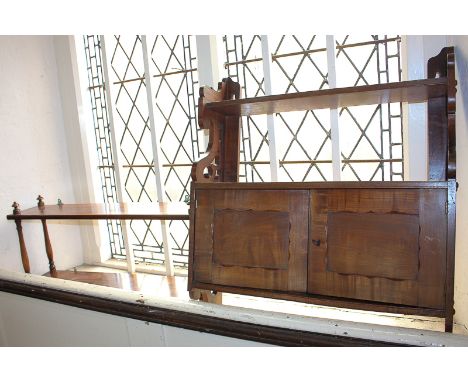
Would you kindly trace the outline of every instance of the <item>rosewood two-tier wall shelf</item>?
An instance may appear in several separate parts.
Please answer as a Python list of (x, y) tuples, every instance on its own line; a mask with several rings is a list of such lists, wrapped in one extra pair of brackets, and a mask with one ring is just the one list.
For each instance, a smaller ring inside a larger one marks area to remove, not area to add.
[(23, 234), (22, 221), (41, 220), (43, 229), (44, 237), (45, 249), (49, 263), (50, 275), (54, 276), (57, 274), (52, 246), (48, 231), (47, 220), (161, 220), (187, 220), (189, 216), (187, 206), (184, 202), (134, 203), (121, 203), (105, 204), (101, 203), (69, 204), (48, 205), (44, 203), (43, 197), (38, 195), (38, 206), (21, 210), (18, 203), (14, 202), (12, 206), (14, 209), (12, 214), (7, 215), (7, 220), (15, 220), (19, 240), (21, 257), (23, 266), (26, 273), (30, 273), (30, 269), (29, 258), (25, 239)]
[[(206, 87), (201, 89), (199, 103), (199, 126), (210, 131), (207, 156), (193, 166), (190, 217), (189, 289), (192, 297), (206, 299), (218, 292), (230, 292), (334, 306), (388, 312), (445, 317), (445, 331), (452, 331), (453, 315), (456, 171), (455, 152), (455, 95), (454, 50), (450, 46), (428, 61), (428, 79), (422, 80), (240, 99), (240, 86), (229, 78), (220, 83), (217, 91)], [(428, 182), (325, 182), (303, 183), (239, 183), (239, 141), (242, 116), (282, 112), (376, 104), (389, 102), (428, 103)]]

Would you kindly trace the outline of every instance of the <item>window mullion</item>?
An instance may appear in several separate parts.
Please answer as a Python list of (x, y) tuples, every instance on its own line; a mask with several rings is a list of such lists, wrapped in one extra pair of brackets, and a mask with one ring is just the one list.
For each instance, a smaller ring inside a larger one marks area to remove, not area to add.
[[(276, 143), (276, 134), (274, 122), (274, 116), (271, 114), (267, 114), (267, 121), (268, 139), (269, 147), (270, 165), (271, 181), (274, 182), (278, 181), (279, 166), (278, 151)], [(264, 82), (265, 96), (272, 95), (271, 66), (272, 56), (269, 47), (267, 34), (261, 36), (262, 53), (263, 61)]]
[[(148, 107), (148, 122), (151, 135), (153, 158), (153, 163), (155, 174), (156, 186), (158, 202), (165, 202), (165, 194), (164, 185), (161, 178), (162, 170), (162, 157), (160, 144), (161, 139), (155, 127), (155, 123), (153, 102), (154, 98), (152, 93), (151, 80), (149, 61), (149, 56), (147, 44), (146, 35), (142, 35), (141, 38), (142, 42), (143, 58), (145, 73), (144, 72)], [(167, 220), (160, 220), (163, 240), (163, 245), (165, 260), (166, 273), (169, 277), (174, 275), (174, 268), (172, 256), (172, 250), (169, 227)]]
[[(110, 65), (106, 52), (105, 38), (102, 34), (100, 37), (103, 62), (102, 67), (103, 71), (109, 121), (109, 128), (111, 140), (111, 149), (113, 157), (116, 182), (116, 188), (118, 200), (120, 203), (124, 202), (123, 191), (124, 186), (123, 185), (121, 173), (121, 163), (119, 146), (117, 142), (114, 119), (114, 105), (111, 92), (111, 82), (110, 82), (108, 69)], [(130, 229), (128, 220), (120, 220), (122, 232), (128, 271), (134, 274), (135, 270), (135, 263), (133, 250), (130, 244), (128, 233)]]
[[(335, 108), (330, 110), (331, 141), (332, 145), (332, 157), (333, 179), (335, 181), (341, 181), (341, 152), (339, 138), (339, 125), (338, 110)], [(336, 88), (336, 63), (335, 59), (336, 55), (335, 48), (335, 40), (333, 35), (327, 35), (326, 38), (327, 58), (328, 76), (327, 76), (329, 88)]]

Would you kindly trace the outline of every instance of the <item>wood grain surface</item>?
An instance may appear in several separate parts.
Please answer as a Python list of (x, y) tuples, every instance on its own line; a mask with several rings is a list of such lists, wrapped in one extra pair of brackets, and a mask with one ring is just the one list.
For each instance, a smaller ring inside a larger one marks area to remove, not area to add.
[(130, 219), (151, 219), (158, 220), (162, 219), (173, 220), (189, 220), (189, 207), (183, 202), (156, 203), (122, 203), (106, 204), (98, 203), (76, 204), (50, 205), (46, 205), (42, 207), (34, 207), (24, 210), (19, 214), (13, 214), (7, 215), (7, 219), (11, 220), (44, 219), (91, 219), (96, 220), (117, 219), (121, 220)]
[(398, 102), (404, 102), (415, 103), (424, 102), (431, 98), (446, 97), (447, 93), (447, 78), (433, 78), (431, 79), (399, 82), (343, 88), (328, 89), (315, 91), (292, 93), (234, 100), (205, 103), (205, 110), (223, 115), (239, 115), (244, 116), (264, 114), (270, 114), (293, 111), (301, 111), (328, 108), (337, 108), (351, 106)]

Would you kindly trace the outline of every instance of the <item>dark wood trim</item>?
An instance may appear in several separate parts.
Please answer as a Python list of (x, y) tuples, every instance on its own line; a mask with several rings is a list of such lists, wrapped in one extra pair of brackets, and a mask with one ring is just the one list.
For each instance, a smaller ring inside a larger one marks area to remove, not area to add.
[[(239, 116), (225, 116), (223, 122), (219, 127), (221, 131), (220, 160), (221, 169), (220, 174), (222, 182), (238, 182), (240, 154), (240, 141), (241, 119)], [(226, 79), (224, 81), (226, 89), (224, 96), (224, 100), (236, 99), (236, 100), (240, 98), (240, 85), (234, 81)]]
[(242, 322), (175, 310), (171, 310), (142, 304), (124, 302), (49, 288), (25, 284), (25, 283), (6, 280), (0, 280), (0, 291), (48, 301), (94, 311), (156, 323), (202, 332), (281, 346), (398, 346), (410, 346), (399, 343), (356, 338), (280, 328)]
[[(19, 240), (20, 250), (23, 268), (25, 272), (26, 273), (30, 273), (30, 266), (28, 254), (27, 249), (25, 242), (24, 237), (21, 221), (21, 219), (15, 218), (15, 222), (17, 230)], [(20, 216), (16, 214), (12, 216)]]
[(456, 180), (449, 180), (449, 187), (447, 195), (447, 239), (446, 262), (446, 291), (445, 295), (446, 299), (446, 309), (445, 332), (452, 332), (453, 327), (454, 303), (454, 285), (455, 251), (456, 221)]
[(447, 181), (426, 182), (414, 181), (381, 181), (369, 182), (365, 181), (359, 182), (355, 181), (330, 181), (328, 182), (272, 182), (250, 183), (224, 182), (210, 182), (212, 183), (193, 182), (195, 190), (202, 189), (221, 189), (225, 190), (229, 189), (256, 190), (266, 190), (295, 189), (299, 190), (308, 189), (448, 189)]
[(106, 220), (110, 219), (121, 220), (132, 219), (155, 220), (189, 220), (188, 206), (182, 202), (161, 202), (159, 203), (143, 203), (139, 205), (136, 203), (117, 203), (109, 205), (101, 203), (67, 204), (60, 205), (46, 205), (39, 207), (38, 206), (7, 215), (7, 220), (41, 220), (45, 219), (50, 220), (85, 220), (89, 219), (94, 220)]
[(445, 310), (441, 309), (416, 307), (410, 306), (376, 302), (374, 301), (356, 300), (339, 297), (323, 296), (306, 293), (273, 291), (242, 287), (225, 286), (217, 284), (212, 284), (196, 282), (192, 282), (192, 287), (219, 292), (224, 292), (238, 294), (293, 301), (326, 306), (339, 307), (349, 309), (366, 310), (399, 314), (419, 315), (424, 316), (441, 317), (445, 317)]
[(447, 49), (447, 77), (448, 81), (447, 98), (447, 116), (448, 120), (447, 133), (448, 136), (447, 141), (447, 148), (448, 152), (447, 159), (447, 177), (450, 179), (456, 179), (456, 93), (457, 89), (456, 88), (457, 82), (455, 78), (455, 55), (453, 46)]
[(49, 269), (52, 276), (56, 276), (56, 267), (54, 261), (53, 251), (49, 235), (47, 226), (46, 219), (41, 219), (42, 224), (43, 228), (44, 238), (45, 248), (49, 263)]
[[(193, 272), (194, 267), (193, 258), (193, 252), (195, 236), (195, 230), (191, 229), (189, 231), (189, 246), (188, 271), (188, 285), (187, 289), (189, 292), (192, 288)], [(195, 182), (191, 182), (190, 191), (190, 197), (191, 203), (189, 212), (190, 216), (189, 227), (195, 227), (196, 207), (196, 201), (194, 185)]]
[(428, 101), (427, 121), (428, 127), (428, 179), (432, 181), (441, 181), (446, 179), (447, 159), (447, 125), (446, 102), (446, 97), (440, 97)]
[(454, 47), (447, 47), (442, 49), (438, 55), (429, 59), (427, 66), (428, 78), (436, 79), (441, 77), (447, 79), (447, 93), (438, 97), (434, 97), (428, 100), (428, 140), (429, 180), (443, 180), (456, 177), (456, 159), (455, 128), (456, 93), (455, 64)]
[(125, 214), (105, 215), (91, 215), (93, 214), (76, 216), (52, 215), (27, 215), (23, 216), (19, 215), (7, 215), (7, 220), (43, 220), (45, 216), (47, 220), (189, 220), (189, 215), (188, 213), (185, 215), (154, 215), (150, 216), (143, 214), (139, 214), (129, 215)]
[(233, 100), (222, 100), (206, 103), (204, 107), (206, 111), (218, 113), (222, 115), (239, 115), (244, 116), (266, 114), (272, 114), (281, 112), (300, 111), (328, 108), (337, 108), (351, 106), (398, 102), (406, 102), (413, 103), (424, 102), (431, 98), (446, 97), (447, 93), (447, 78), (432, 78), (421, 80), (407, 81), (351, 87), (328, 89), (313, 91), (283, 94)]

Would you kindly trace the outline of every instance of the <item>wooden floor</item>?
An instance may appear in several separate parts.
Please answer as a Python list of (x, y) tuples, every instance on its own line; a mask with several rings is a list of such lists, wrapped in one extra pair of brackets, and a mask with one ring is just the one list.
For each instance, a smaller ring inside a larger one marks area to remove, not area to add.
[[(144, 274), (140, 273), (132, 274), (125, 272), (114, 273), (108, 272), (84, 271), (73, 270), (69, 271), (56, 271), (56, 278), (93, 284), (117, 288), (130, 291), (138, 291), (161, 297), (175, 297), (184, 299), (188, 299), (189, 295), (187, 289), (187, 277), (175, 276), (166, 276), (150, 274)], [(48, 271), (44, 276), (52, 277)]]

